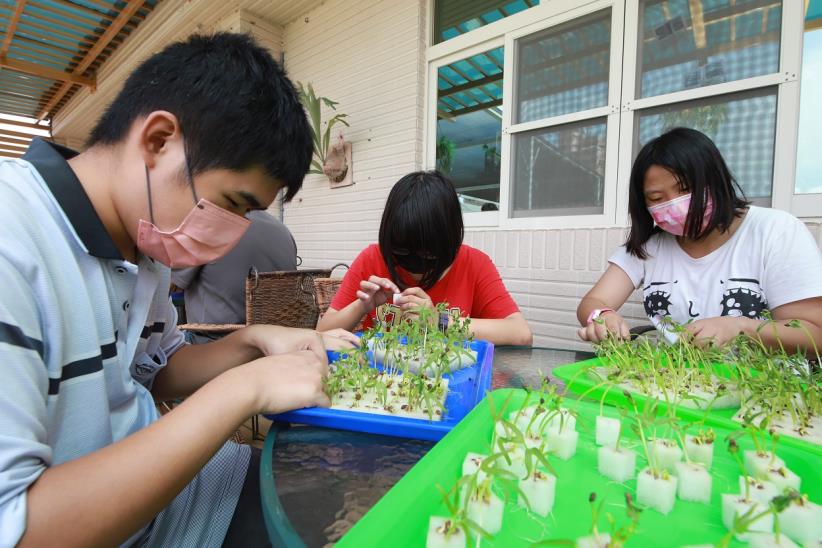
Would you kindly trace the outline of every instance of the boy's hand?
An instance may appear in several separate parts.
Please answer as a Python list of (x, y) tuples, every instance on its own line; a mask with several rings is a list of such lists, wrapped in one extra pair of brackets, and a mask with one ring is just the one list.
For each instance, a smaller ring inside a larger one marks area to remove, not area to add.
[(265, 356), (273, 356), (291, 352), (307, 350), (313, 352), (321, 362), (328, 364), (323, 339), (316, 330), (291, 328), (269, 325), (256, 324), (245, 328), (249, 344), (255, 347)]
[(327, 362), (319, 360), (315, 353), (305, 350), (261, 358), (234, 369), (246, 382), (250, 383), (255, 395), (254, 413), (280, 413), (308, 407), (330, 407), (330, 401), (323, 389), (323, 380), (328, 372)]
[(395, 293), (400, 293), (399, 288), (391, 280), (371, 275), (368, 280), (361, 281), (359, 291), (357, 291), (357, 295), (362, 307), (363, 314), (367, 314), (386, 303), (391, 296)]
[(360, 346), (360, 338), (354, 334), (341, 328), (337, 328), (330, 330), (320, 332), (326, 350), (335, 351), (350, 349)]

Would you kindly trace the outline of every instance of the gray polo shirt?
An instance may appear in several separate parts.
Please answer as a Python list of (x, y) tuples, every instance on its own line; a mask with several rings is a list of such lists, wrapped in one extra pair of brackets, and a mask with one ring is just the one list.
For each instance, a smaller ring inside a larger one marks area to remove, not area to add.
[[(233, 249), (224, 257), (213, 263), (199, 267), (172, 271), (172, 281), (185, 291), (186, 322), (191, 323), (220, 324), (242, 324), (246, 322), (245, 301), (245, 280), (250, 268), (254, 267), (260, 272), (296, 270), (297, 254), (295, 241), (287, 227), (280, 221), (264, 211), (252, 211), (246, 217), (252, 222), (248, 230)], [(208, 342), (207, 338), (194, 336), (195, 343)]]
[[(27, 490), (48, 467), (76, 459), (120, 440), (152, 423), (159, 418), (150, 391), (155, 375), (166, 365), (169, 357), (186, 343), (176, 326), (176, 313), (168, 298), (170, 269), (143, 256), (137, 266), (123, 259), (66, 160), (77, 153), (36, 139), (22, 160), (0, 159), (0, 290), (0, 546), (15, 546), (26, 528)], [(187, 487), (151, 522), (127, 543), (142, 546), (221, 546), (240, 494), (250, 455), (249, 448), (231, 443), (224, 445)], [(161, 468), (162, 461), (143, 463), (148, 468)]]

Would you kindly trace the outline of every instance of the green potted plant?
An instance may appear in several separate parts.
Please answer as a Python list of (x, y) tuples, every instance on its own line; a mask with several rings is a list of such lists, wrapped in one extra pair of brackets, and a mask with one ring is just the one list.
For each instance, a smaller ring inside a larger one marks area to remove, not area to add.
[(342, 131), (338, 132), (338, 142), (331, 144), (333, 128), (338, 124), (350, 127), (345, 113), (336, 113), (323, 123), (321, 109), (323, 104), (335, 112), (338, 103), (326, 97), (317, 95), (309, 82), (306, 87), (301, 83), (297, 83), (299, 98), (309, 116), (314, 148), (314, 152), (309, 173), (326, 175), (333, 186), (346, 186), (353, 183), (351, 175), (351, 144), (346, 142), (343, 137)]

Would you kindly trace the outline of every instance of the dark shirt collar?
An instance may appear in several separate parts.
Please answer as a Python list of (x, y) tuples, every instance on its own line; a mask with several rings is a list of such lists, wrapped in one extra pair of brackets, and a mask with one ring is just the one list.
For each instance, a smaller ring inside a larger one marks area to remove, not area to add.
[(98, 258), (124, 260), (98, 215), (79, 180), (66, 160), (78, 155), (76, 151), (35, 137), (22, 159), (33, 165), (42, 177), (88, 251), (90, 255)]

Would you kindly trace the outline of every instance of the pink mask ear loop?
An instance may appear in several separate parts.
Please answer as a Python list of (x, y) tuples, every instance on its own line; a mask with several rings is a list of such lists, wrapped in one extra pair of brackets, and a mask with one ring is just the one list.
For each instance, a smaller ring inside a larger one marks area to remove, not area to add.
[[(153, 207), (150, 178), (150, 174), (148, 166), (144, 164), (146, 176), (147, 193), (149, 208), (149, 213), (151, 224), (156, 226), (155, 220), (153, 214)], [(194, 184), (193, 178), (187, 156), (186, 157), (185, 164), (187, 177), (193, 196), (194, 204), (197, 205), (199, 201)]]
[(146, 178), (147, 191), (149, 210), (151, 224), (156, 226), (153, 214), (153, 208), (150, 178), (149, 170), (148, 166), (144, 163)]
[(186, 173), (188, 180), (191, 189), (195, 205), (199, 204), (199, 201), (194, 184), (193, 177), (188, 159), (188, 155), (186, 153), (185, 160)]

